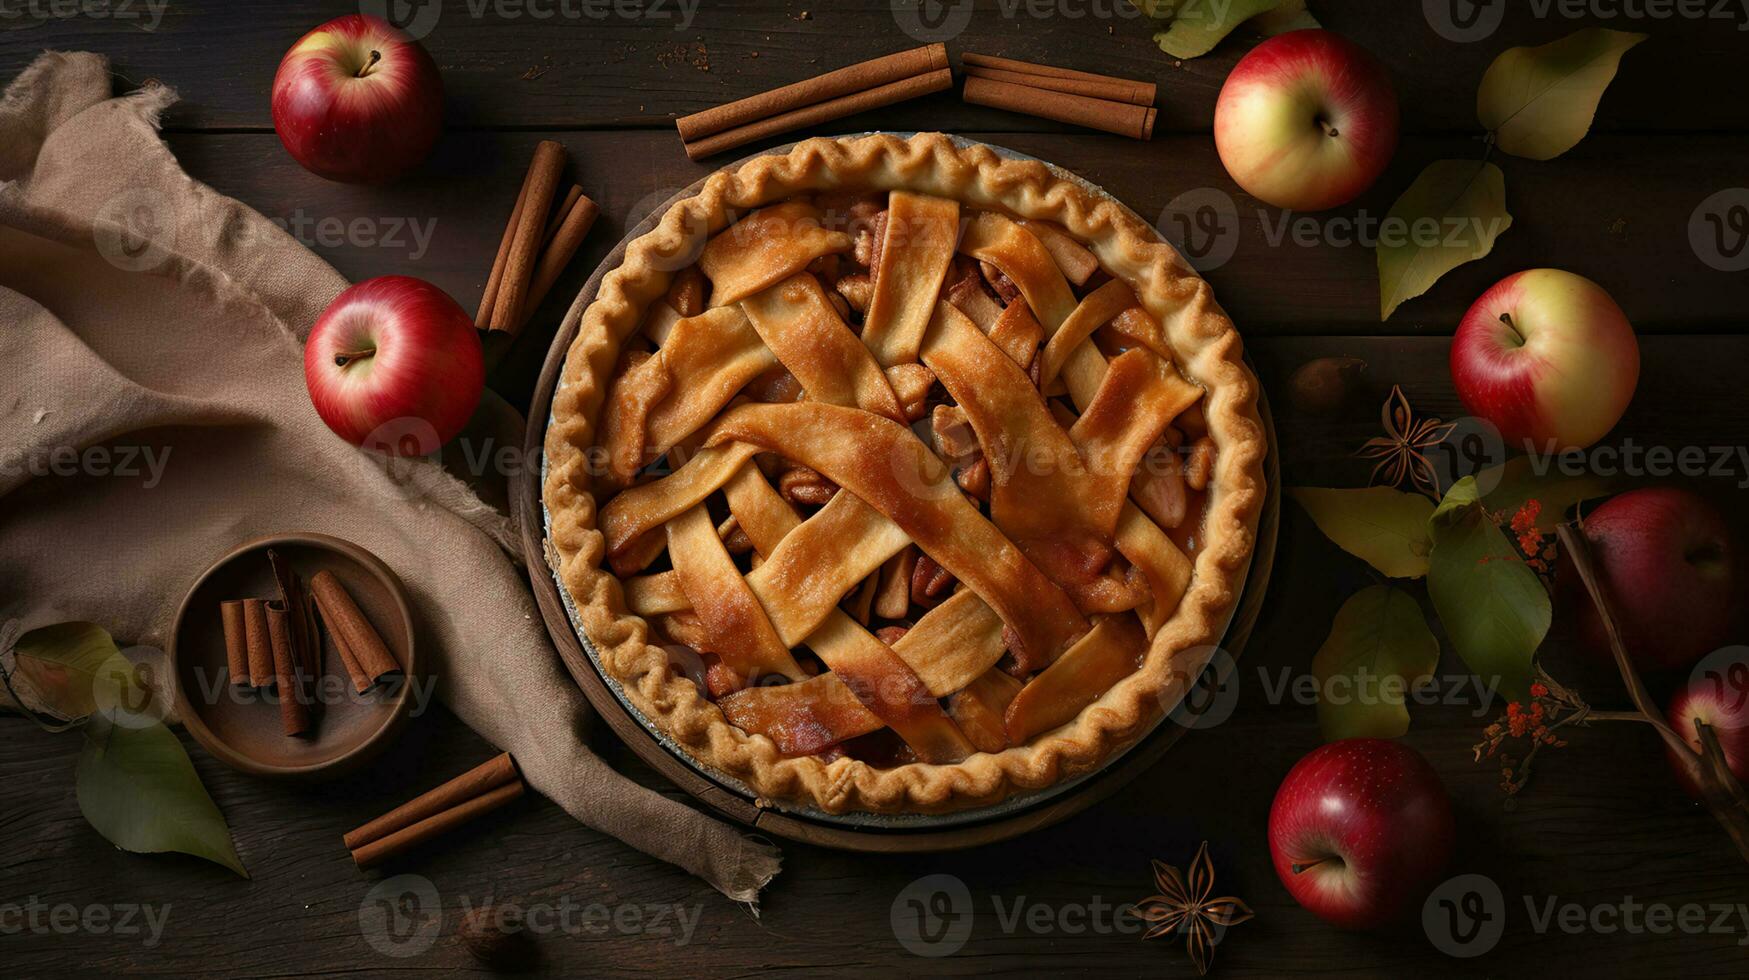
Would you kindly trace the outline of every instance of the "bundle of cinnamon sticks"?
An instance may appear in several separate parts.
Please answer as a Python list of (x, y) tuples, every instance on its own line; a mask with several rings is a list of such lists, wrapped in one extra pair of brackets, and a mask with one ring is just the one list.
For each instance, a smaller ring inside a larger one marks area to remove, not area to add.
[(558, 192), (569, 154), (561, 144), (546, 139), (538, 145), (503, 234), (475, 320), (476, 328), (516, 335), (532, 315), (576, 253), (599, 213), (597, 205), (574, 183), (561, 199)]
[(359, 868), (369, 868), (419, 846), (472, 820), (507, 804), (524, 793), (524, 784), (512, 756), (504, 753), (345, 835), (342, 840)]
[(1157, 90), (1154, 84), (969, 52), (962, 56), (967, 77), (961, 94), (964, 102), (1004, 109), (1145, 140), (1151, 138), (1157, 111), (1153, 106)]
[(313, 698), (309, 688), (323, 677), (323, 648), (317, 612), (326, 626), (356, 691), (362, 693), (404, 669), (332, 571), (322, 570), (306, 584), (279, 552), (269, 548), (267, 555), (277, 584), (277, 599), (246, 598), (221, 602), (220, 608), (230, 683), (234, 686), (272, 691), (279, 703), (282, 733), (288, 736), (314, 735)]
[(950, 88), (953, 76), (944, 44), (935, 43), (855, 64), (786, 86), (677, 119), (676, 124), (689, 159), (698, 160), (757, 140)]

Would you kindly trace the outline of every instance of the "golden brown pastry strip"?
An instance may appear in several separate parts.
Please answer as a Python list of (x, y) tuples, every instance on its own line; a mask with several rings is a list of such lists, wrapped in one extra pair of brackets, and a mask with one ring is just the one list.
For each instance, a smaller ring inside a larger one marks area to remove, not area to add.
[(1033, 234), (1007, 217), (991, 212), (979, 212), (969, 223), (960, 247), (962, 252), (993, 265), (1014, 282), (1044, 329), (1047, 336), (1054, 334), (1077, 306), (1073, 293), (1049, 252)]
[(1169, 362), (1164, 361), (1145, 348), (1128, 350), (1110, 362), (1096, 394), (1069, 433), (1093, 477), (1085, 481), (1087, 504), (1098, 516), (1102, 527), (1113, 527), (1140, 461), (1174, 418), (1202, 397), (1202, 390), (1183, 379)]
[(1029, 671), (1050, 662), (1086, 625), (1073, 604), (954, 487), (945, 465), (904, 426), (872, 413), (823, 404), (800, 403), (784, 405), (745, 404), (720, 418), (707, 445), (742, 441), (772, 450), (821, 472), (899, 526), (921, 549), (984, 598), (1010, 628), (1017, 660)]
[(710, 239), (702, 251), (697, 265), (712, 283), (710, 307), (726, 306), (758, 292), (798, 272), (820, 256), (848, 251), (852, 244), (850, 235), (823, 227), (818, 209), (803, 201), (790, 201), (759, 209)]
[(874, 271), (874, 287), (861, 338), (882, 367), (915, 362), (921, 340), (933, 314), (933, 308), (954, 253), (959, 227), (959, 202), (896, 189), (889, 196), (887, 219), (879, 261)]
[(807, 676), (791, 655), (789, 643), (783, 642), (723, 545), (705, 507), (696, 505), (666, 524), (670, 556), (682, 588), (704, 628), (705, 641), (698, 649), (717, 654), (742, 682), (756, 684), (775, 674), (797, 681)]
[(758, 450), (750, 444), (713, 445), (696, 453), (676, 472), (660, 480), (627, 489), (613, 498), (601, 511), (600, 524), (610, 556), (626, 552), (638, 537), (656, 528), (701, 502), (730, 479)]
[(646, 424), (651, 408), (671, 391), (673, 381), (660, 355), (634, 351), (626, 355), (622, 372), (613, 383), (603, 407), (602, 444), (606, 448), (607, 471), (603, 476), (605, 486), (615, 487), (627, 485), (648, 461)]
[(800, 644), (848, 592), (891, 557), (910, 544), (910, 539), (899, 526), (850, 493), (840, 491), (820, 510), (784, 538), (760, 566), (745, 577), (748, 586), (764, 607), (787, 646)]
[(1005, 725), (1009, 742), (1018, 744), (1073, 719), (1085, 708), (1138, 668), (1148, 643), (1137, 618), (1124, 614), (1099, 618), (1092, 630), (1042, 673), (1028, 681), (1005, 710)]
[(908, 665), (890, 648), (841, 611), (835, 610), (808, 639), (809, 644), (831, 668), (831, 674), (852, 691), (858, 700), (916, 751), (922, 761), (940, 764), (960, 761), (975, 750)]
[(903, 422), (905, 413), (875, 357), (840, 318), (815, 277), (803, 272), (745, 299), (741, 304), (758, 335), (780, 362), (797, 378), (811, 401), (863, 408)]
[(1132, 289), (1121, 280), (1113, 279), (1084, 297), (1071, 315), (1051, 337), (1044, 350), (1041, 363), (1040, 382), (1043, 387), (1054, 382), (1073, 349), (1088, 339), (1097, 328), (1108, 322), (1125, 309), (1137, 306), (1138, 302)]
[(1118, 549), (1144, 576), (1150, 587), (1150, 600), (1136, 610), (1150, 639), (1174, 612), (1188, 587), (1194, 570), (1192, 563), (1165, 532), (1133, 504), (1126, 503), (1119, 520), (1116, 543)]
[(1000, 659), (1005, 649), (1002, 637), (1002, 620), (974, 593), (966, 589), (955, 594), (927, 613), (892, 646), (895, 652), (917, 672), (924, 685), (933, 696), (944, 697), (966, 686), (969, 681), (990, 668)]
[(792, 757), (813, 754), (844, 740), (881, 729), (884, 723), (864, 705), (842, 681), (828, 672), (797, 683), (771, 687), (751, 687), (724, 696), (717, 703), (729, 723), (747, 732), (762, 734), (772, 739), (782, 754)]
[(1004, 715), (1007, 707), (1022, 688), (1022, 682), (998, 668), (992, 668), (977, 677), (965, 688), (949, 697), (949, 715), (973, 744), (981, 751), (995, 753), (1008, 746)]
[(1068, 281), (1077, 287), (1083, 286), (1099, 268), (1097, 259), (1090, 250), (1077, 241), (1062, 227), (1051, 222), (1035, 220), (1024, 220), (1017, 222), (1041, 241), (1052, 257), (1059, 269)]
[(677, 322), (658, 354), (673, 384), (668, 394), (655, 405), (648, 418), (648, 457), (655, 458), (714, 418), (742, 388), (763, 372), (775, 367), (778, 359), (767, 349), (740, 308), (722, 307)]

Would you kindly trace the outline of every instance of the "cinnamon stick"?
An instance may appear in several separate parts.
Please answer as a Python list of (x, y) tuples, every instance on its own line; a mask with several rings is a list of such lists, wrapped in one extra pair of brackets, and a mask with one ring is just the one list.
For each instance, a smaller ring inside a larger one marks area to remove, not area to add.
[(525, 203), (532, 174), (532, 169), (525, 177), (502, 236), (474, 322), (477, 329), (484, 330), (488, 329), (498, 293), (501, 289), (503, 276), (511, 247), (516, 237)]
[(315, 574), (311, 582), (312, 592), (329, 628), (342, 642), (344, 651), (349, 651), (362, 669), (364, 675), (375, 681), (403, 669), (386, 646), (378, 632), (359, 608), (338, 578), (328, 569)]
[(522, 795), (525, 786), (518, 781), (504, 785), (365, 846), (351, 853), (356, 865), (362, 869), (369, 868), (419, 846), (511, 801)]
[(288, 616), (288, 624), (295, 663), (303, 674), (314, 677), (316, 673), (310, 664), (311, 659), (309, 653), (310, 639), (307, 633), (307, 617), (303, 610), (299, 579), (286, 558), (275, 549), (270, 548), (266, 553), (275, 578), (282, 604)]
[(965, 76), (983, 78), (1068, 94), (1145, 106), (1153, 104), (1152, 86), (1120, 79), (1094, 80), (1035, 75), (995, 68), (966, 67)]
[(328, 623), (328, 631), (344, 668), (352, 682), (355, 692), (362, 694), (370, 690), (374, 683), (373, 679), (368, 676), (356, 657), (346, 645), (344, 639), (336, 630), (332, 623)]
[(767, 137), (952, 88), (952, 70), (944, 67), (802, 107), (726, 130), (684, 145), (689, 159), (698, 160)]
[(228, 672), (232, 686), (250, 686), (250, 674), (244, 609), (243, 600), (222, 601), (220, 607), (226, 648)]
[[(1153, 106), (1157, 92), (1156, 86), (1151, 83), (1006, 58), (968, 52), (961, 55), (967, 76), (984, 77), (1030, 85), (1034, 87), (1145, 106)], [(1027, 76), (1023, 81), (1010, 76)]]
[(258, 598), (243, 599), (247, 656), (251, 686), (259, 688), (273, 687), (276, 682), (276, 674), (273, 663), (272, 644), (266, 612), (266, 602)]
[(675, 123), (683, 142), (690, 144), (721, 133), (776, 116), (950, 67), (945, 45), (937, 43), (910, 49), (835, 70), (822, 75), (679, 118)]
[(512, 332), (516, 330), (538, 258), (542, 235), (566, 159), (565, 147), (555, 141), (544, 140), (537, 146), (525, 184), (526, 193), (516, 223), (517, 229), (512, 239), (489, 320), (490, 330)]
[(962, 92), (962, 99), (970, 104), (984, 105), (1140, 139), (1150, 139), (1156, 116), (1155, 108), (1052, 91), (980, 77), (967, 77)]
[(579, 199), (583, 196), (582, 188), (578, 185), (573, 184), (562, 201), (551, 217), (543, 233), (542, 244), (542, 252), (551, 245), (566, 216)]
[(510, 753), (503, 753), (344, 835), (343, 842), (348, 849), (354, 851), (476, 797), (519, 779), (517, 768)]
[(598, 215), (598, 208), (594, 202), (581, 194), (580, 188), (574, 188), (577, 193), (548, 246), (542, 254), (527, 296), (522, 314), (518, 320), (518, 330), (531, 317), (564, 270), (572, 260)]
[(293, 615), (282, 603), (271, 602), (266, 604), (266, 614), (272, 645), (283, 734), (289, 736), (303, 735), (310, 731), (310, 717), (300, 681), (299, 666), (292, 636)]

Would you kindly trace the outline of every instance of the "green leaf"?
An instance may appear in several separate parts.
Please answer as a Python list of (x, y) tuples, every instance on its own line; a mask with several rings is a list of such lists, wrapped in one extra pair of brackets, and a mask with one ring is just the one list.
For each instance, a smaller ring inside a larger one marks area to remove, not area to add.
[(1250, 19), (1249, 25), (1265, 35), (1272, 36), (1297, 30), (1320, 28), (1320, 24), (1307, 8), (1306, 0), (1283, 0), (1274, 10), (1265, 12)]
[(1425, 496), (1383, 487), (1352, 490), (1313, 488), (1290, 488), (1289, 494), (1304, 507), (1324, 534), (1345, 551), (1363, 559), (1384, 575), (1394, 578), (1418, 578), (1426, 574), (1431, 543), (1427, 526), (1435, 505)]
[(1396, 738), (1407, 732), (1409, 717), (1405, 702), (1409, 691), (1434, 672), (1440, 648), (1413, 596), (1389, 585), (1368, 587), (1348, 599), (1336, 615), (1329, 634), (1311, 664), (1319, 689), (1318, 718), (1326, 742), (1355, 737)]
[(1430, 164), (1391, 208), (1376, 251), (1381, 291), (1381, 320), (1387, 320), (1399, 305), (1426, 292), (1439, 278), (1457, 266), (1487, 255), (1499, 235), (1511, 227), (1513, 217), (1506, 211), (1503, 172), (1487, 161), (1445, 160)]
[(1492, 487), (1484, 497), (1488, 509), (1511, 516), (1528, 500), (1535, 499), (1542, 505), (1535, 526), (1545, 532), (1551, 531), (1566, 519), (1567, 510), (1580, 502), (1610, 495), (1621, 489), (1625, 482), (1621, 479), (1601, 476), (1588, 472), (1581, 475), (1569, 475), (1556, 471), (1557, 462), (1552, 458), (1543, 462), (1545, 469), (1539, 474), (1532, 466), (1533, 458), (1521, 456), (1477, 474), (1477, 484)]
[(1209, 52), (1241, 23), (1257, 15), (1275, 10), (1284, 0), (1180, 0), (1167, 3), (1144, 3), (1140, 9), (1154, 18), (1170, 17), (1170, 26), (1153, 37), (1161, 49), (1176, 58), (1185, 59), (1196, 58)]
[(1521, 559), (1498, 527), (1487, 517), (1478, 495), (1475, 477), (1466, 477), (1452, 487), (1430, 521), (1433, 545), (1428, 576), (1429, 592), (1446, 632), (1468, 667), (1484, 679), (1495, 680), (1506, 695), (1521, 700), (1527, 696), (1535, 653), (1550, 627), (1551, 600), (1540, 579)]
[(1648, 35), (1588, 27), (1560, 40), (1542, 46), (1512, 48), (1502, 53), (1486, 71), (1477, 97), (1478, 115), (1483, 126), (1492, 132), (1500, 149), (1513, 155), (1538, 160), (1553, 159), (1575, 146), (1589, 131), (1602, 96), (1616, 74), (1623, 55)]
[(18, 675), (44, 705), (65, 719), (81, 719), (98, 711), (100, 692), (106, 704), (126, 703), (136, 699), (127, 697), (137, 688), (132, 664), (122, 655), (109, 633), (91, 622), (69, 622), (32, 630), (20, 638), (14, 650)]
[(211, 860), (249, 878), (235, 850), (227, 824), (203, 786), (179, 740), (161, 722), (135, 727), (106, 711), (92, 715), (76, 770), (77, 800), (87, 821), (115, 846), (137, 853), (179, 852)]

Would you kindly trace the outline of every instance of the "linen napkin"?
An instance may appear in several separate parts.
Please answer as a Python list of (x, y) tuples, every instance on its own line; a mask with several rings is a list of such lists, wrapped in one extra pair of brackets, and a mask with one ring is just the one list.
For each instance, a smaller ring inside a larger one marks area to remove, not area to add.
[[(589, 707), (559, 661), (515, 564), (512, 528), (506, 518), (434, 461), (386, 461), (334, 437), (314, 412), (302, 379), (303, 336), (347, 281), (268, 219), (186, 176), (158, 135), (157, 117), (176, 95), (158, 84), (113, 99), (106, 60), (95, 54), (48, 52), (0, 96), (0, 627), (0, 659), (9, 634), (69, 619), (94, 621), (125, 640), (163, 648), (182, 594), (212, 561), (245, 539), (276, 532), (320, 531), (354, 541), (378, 555), (402, 577), (412, 594), (422, 647), (435, 652), (439, 695), (465, 723), (516, 758), (530, 784), (587, 825), (699, 876), (734, 900), (751, 903), (780, 867), (776, 849), (621, 776), (591, 752), (582, 738)], [(520, 417), (489, 392), (472, 426), (497, 433), (497, 446), (521, 446)]]

